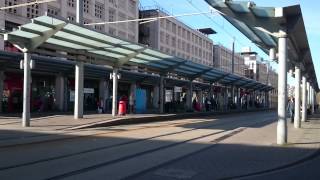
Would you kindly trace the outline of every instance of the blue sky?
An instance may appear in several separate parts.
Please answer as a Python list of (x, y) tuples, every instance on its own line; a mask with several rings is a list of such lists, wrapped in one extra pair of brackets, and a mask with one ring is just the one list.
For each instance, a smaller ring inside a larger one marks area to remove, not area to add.
[[(272, 0), (274, 1), (266, 0), (252, 0), (259, 6), (267, 6), (280, 7), (293, 5), (300, 4), (301, 6), (304, 20), (308, 37), (310, 47), (318, 79), (319, 86), (320, 70), (320, 62), (318, 58), (320, 57), (320, 3), (315, 0)], [(241, 51), (242, 46), (249, 46), (254, 51), (258, 52), (264, 59), (268, 59), (268, 56), (265, 54), (236, 29), (225, 20), (221, 17), (217, 15), (208, 15), (210, 18), (204, 15), (197, 16), (184, 17), (178, 18), (183, 21), (183, 22), (196, 29), (206, 27), (211, 27), (218, 33), (209, 37), (213, 39), (214, 43), (219, 43), (227, 47), (231, 48), (232, 42), (232, 36), (236, 37), (236, 43), (235, 45), (236, 51)], [(207, 3), (203, 0), (140, 0), (140, 4), (143, 6), (150, 6), (159, 5), (170, 13), (177, 14), (197, 12), (204, 12), (209, 11), (209, 7)], [(289, 77), (288, 81), (291, 85), (293, 83), (293, 79)], [(273, 68), (277, 68), (277, 64), (272, 63)]]

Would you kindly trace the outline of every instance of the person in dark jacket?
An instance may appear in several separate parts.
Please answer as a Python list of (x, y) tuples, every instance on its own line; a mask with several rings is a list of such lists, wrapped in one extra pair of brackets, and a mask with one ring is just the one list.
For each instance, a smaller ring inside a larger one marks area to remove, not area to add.
[(294, 99), (292, 96), (288, 102), (287, 109), (290, 116), (291, 122), (292, 124), (294, 121), (294, 116), (295, 104)]

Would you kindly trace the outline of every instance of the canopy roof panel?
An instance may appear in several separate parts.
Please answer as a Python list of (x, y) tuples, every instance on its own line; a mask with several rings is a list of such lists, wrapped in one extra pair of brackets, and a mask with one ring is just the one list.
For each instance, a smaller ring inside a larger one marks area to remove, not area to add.
[(278, 49), (278, 40), (280, 30), (285, 30), (288, 37), (288, 56), (289, 68), (292, 69), (296, 66), (300, 67), (304, 76), (306, 76), (308, 80), (317, 91), (319, 91), (319, 89), (311, 55), (304, 23), (300, 5), (297, 5), (285, 7), (258, 7), (254, 2), (250, 1), (217, 0), (205, 0), (209, 5), (219, 11), (223, 17), (254, 43), (263, 51), (268, 54), (271, 48)]
[[(86, 57), (90, 57), (90, 59), (81, 58), (81, 61), (112, 66), (120, 67), (124, 64), (130, 64), (142, 66), (152, 69), (161, 74), (172, 73), (193, 80), (197, 78), (201, 78), (206, 82), (212, 83), (217, 82), (221, 84), (229, 85), (236, 84), (240, 87), (244, 86), (247, 88), (256, 88), (256, 86), (252, 86), (249, 84), (260, 84), (268, 90), (273, 88), (269, 86), (240, 76), (230, 74), (217, 69), (173, 56), (168, 55), (143, 45), (122, 40), (85, 27), (78, 24), (74, 24), (66, 20), (46, 16), (43, 16), (32, 19), (32, 22), (21, 26), (19, 30), (5, 34), (5, 39), (21, 48), (31, 52), (42, 46), (49, 47), (53, 49), (60, 50), (77, 55), (81, 55)], [(241, 79), (243, 83), (236, 82)]]

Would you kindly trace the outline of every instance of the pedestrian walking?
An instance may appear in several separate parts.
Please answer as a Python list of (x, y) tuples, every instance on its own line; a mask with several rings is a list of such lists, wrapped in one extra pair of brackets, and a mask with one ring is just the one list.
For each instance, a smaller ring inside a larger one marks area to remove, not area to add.
[(295, 122), (294, 121), (294, 116), (295, 104), (294, 99), (292, 96), (289, 101), (287, 106), (287, 110), (290, 116), (291, 123)]

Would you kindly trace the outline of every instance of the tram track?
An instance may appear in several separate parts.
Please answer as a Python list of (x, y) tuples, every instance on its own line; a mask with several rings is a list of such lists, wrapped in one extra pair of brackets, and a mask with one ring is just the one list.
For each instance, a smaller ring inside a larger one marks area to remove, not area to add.
[[(52, 157), (24, 163), (0, 168), (0, 171), (4, 171), (17, 168), (43, 163), (69, 158), (86, 154), (110, 149), (123, 146), (137, 143), (145, 141), (148, 141), (167, 136), (178, 135), (176, 134), (186, 133), (194, 131), (201, 129), (211, 128), (217, 126), (221, 126), (238, 122), (237, 126), (241, 126), (252, 125), (256, 123), (260, 123), (265, 122), (260, 120), (252, 122), (246, 124), (242, 124), (241, 119), (236, 120), (224, 121), (217, 123), (213, 125), (200, 126), (196, 128), (164, 134), (156, 136), (152, 136), (148, 138), (132, 140), (127, 142), (111, 145), (104, 146), (97, 148), (91, 149), (70, 154), (66, 154), (61, 156)], [(71, 175), (68, 173), (81, 173), (82, 171), (86, 171), (93, 168), (93, 169), (97, 168), (122, 161), (148, 153), (152, 153), (153, 152), (158, 151), (185, 143), (201, 138), (214, 135), (225, 132), (232, 131), (232, 130), (226, 130), (212, 133), (204, 136), (175, 143), (161, 147), (152, 149), (123, 157), (110, 161), (98, 164), (82, 169), (57, 176), (51, 177), (54, 179)], [(169, 126), (174, 126), (185, 125), (200, 122), (205, 122), (202, 120), (197, 121), (174, 123), (148, 127), (143, 127), (138, 129), (134, 129), (128, 130), (125, 132), (132, 131), (136, 131), (145, 129), (166, 127)], [(266, 121), (270, 120), (272, 116), (271, 115), (264, 117)], [(113, 133), (120, 133), (118, 132), (110, 132)], [(214, 122), (213, 120), (209, 122)]]
[[(71, 130), (66, 131), (61, 131), (61, 133), (57, 134), (58, 133), (48, 134), (42, 134), (31, 136), (23, 137), (24, 140), (27, 140), (29, 138), (52, 137), (59, 135), (60, 136), (66, 136), (62, 138), (53, 139), (49, 139), (27, 143), (21, 143), (6, 145), (1, 145), (2, 141), (15, 140), (19, 140), (23, 138), (19, 137), (16, 137), (0, 139), (0, 145), (0, 149), (5, 148), (9, 148), (13, 147), (24, 146), (42, 144), (60, 141), (66, 141), (72, 139), (87, 138), (87, 137), (103, 135), (118, 133), (118, 131), (110, 132), (102, 132), (85, 135), (78, 135), (75, 133), (83, 132), (83, 130)], [(166, 127), (178, 125), (182, 125), (185, 123), (183, 122), (178, 122), (174, 123), (162, 125), (151, 126), (156, 128), (159, 127)], [(225, 114), (221, 115), (214, 115), (202, 116), (201, 118), (213, 117), (216, 118), (222, 117), (226, 118), (231, 117), (231, 115)], [(151, 127), (142, 127), (136, 129), (127, 130), (125, 131), (130, 131), (143, 130)], [(196, 120), (191, 123), (202, 122), (203, 122), (203, 120), (199, 120), (199, 121)], [(180, 120), (169, 120), (165, 122), (180, 121), (182, 120)], [(240, 114), (243, 115), (247, 115), (247, 113), (243, 113), (245, 114)], [(115, 126), (110, 126), (113, 127)], [(75, 134), (77, 135), (72, 135)]]
[[(208, 134), (194, 138), (179, 142), (153, 149), (141, 152), (128, 156), (111, 161), (108, 161), (84, 168), (73, 171), (48, 178), (46, 179), (49, 180), (55, 180), (68, 178), (73, 176), (80, 175), (87, 172), (99, 169), (105, 167), (114, 165), (118, 163), (122, 163), (129, 160), (143, 156), (147, 156), (151, 154), (156, 152), (161, 151), (181, 145), (205, 138), (211, 137), (214, 135), (221, 134), (223, 135), (210, 141), (212, 144), (207, 147), (204, 148), (182, 156), (164, 163), (165, 164), (174, 162), (175, 161), (186, 157), (200, 152), (206, 149), (211, 148), (215, 146), (220, 142), (237, 134), (247, 129), (247, 127), (243, 127), (241, 128), (237, 128), (229, 130), (224, 130), (217, 132)], [(240, 125), (243, 126), (250, 126), (262, 123), (266, 123), (264, 122), (269, 121), (272, 119), (266, 119), (268, 120), (252, 122)], [(153, 167), (149, 169), (142, 171), (143, 172), (147, 172), (151, 170), (155, 169), (163, 165), (164, 164), (161, 164)], [(126, 179), (130, 179), (130, 178), (135, 176), (136, 174), (134, 174), (124, 178)], [(139, 172), (138, 174), (142, 173), (140, 172)], [(118, 178), (121, 179), (123, 178)]]

